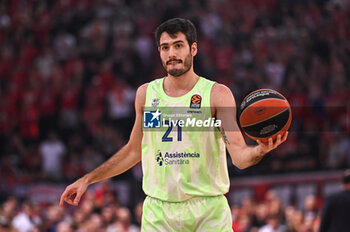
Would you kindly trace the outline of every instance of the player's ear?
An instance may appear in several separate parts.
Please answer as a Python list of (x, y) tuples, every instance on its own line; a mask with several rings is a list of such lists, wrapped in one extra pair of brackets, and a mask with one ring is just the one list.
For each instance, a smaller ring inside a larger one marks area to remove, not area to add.
[(158, 52), (160, 52), (160, 46), (158, 46)]
[(198, 43), (194, 42), (193, 43), (191, 46), (191, 52), (192, 56), (195, 56), (196, 55), (198, 50), (197, 48), (197, 44)]

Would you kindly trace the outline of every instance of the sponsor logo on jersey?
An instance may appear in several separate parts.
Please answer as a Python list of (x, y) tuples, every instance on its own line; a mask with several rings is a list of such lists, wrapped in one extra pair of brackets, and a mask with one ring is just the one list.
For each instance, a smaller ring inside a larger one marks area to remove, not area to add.
[(190, 108), (192, 108), (199, 109), (201, 106), (202, 97), (200, 95), (196, 94), (191, 97)]
[(159, 166), (168, 165), (184, 165), (189, 164), (191, 159), (196, 159), (200, 158), (200, 154), (196, 152), (173, 152), (175, 153), (167, 152), (163, 152), (163, 154), (162, 154), (159, 149), (155, 155), (155, 159)]
[(157, 110), (145, 110), (143, 113), (143, 127), (146, 128), (160, 128), (161, 126), (161, 113), (158, 108)]

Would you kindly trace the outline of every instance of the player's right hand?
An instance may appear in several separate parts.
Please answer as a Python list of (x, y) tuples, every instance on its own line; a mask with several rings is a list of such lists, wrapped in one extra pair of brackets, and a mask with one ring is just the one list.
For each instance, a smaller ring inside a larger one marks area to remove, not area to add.
[(283, 137), (279, 134), (277, 137), (276, 141), (272, 141), (274, 140), (271, 138), (269, 138), (267, 143), (264, 143), (259, 140), (256, 140), (256, 141), (259, 145), (257, 146), (260, 146), (260, 149), (263, 154), (265, 154), (276, 148), (281, 144), (286, 141), (286, 140), (288, 136), (288, 130), (283, 136)]
[(65, 201), (66, 202), (72, 205), (77, 206), (82, 196), (85, 192), (88, 186), (88, 184), (84, 178), (81, 178), (79, 179), (70, 185), (66, 187), (65, 191), (62, 194), (60, 200), (59, 206), (62, 207), (63, 207)]

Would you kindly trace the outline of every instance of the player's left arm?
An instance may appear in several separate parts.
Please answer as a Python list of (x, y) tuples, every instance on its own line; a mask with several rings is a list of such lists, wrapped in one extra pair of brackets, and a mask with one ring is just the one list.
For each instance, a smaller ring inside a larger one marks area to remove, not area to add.
[(240, 169), (244, 169), (256, 164), (263, 158), (265, 154), (276, 148), (287, 139), (288, 131), (282, 138), (279, 134), (275, 142), (270, 138), (267, 144), (261, 142), (257, 140), (258, 145), (254, 146), (248, 146), (245, 141), (236, 120), (236, 113), (237, 113), (235, 100), (233, 95), (230, 89), (224, 85), (216, 83), (213, 87), (211, 93), (211, 105), (214, 110), (214, 114), (217, 120), (221, 120), (221, 124), (220, 131), (234, 165)]

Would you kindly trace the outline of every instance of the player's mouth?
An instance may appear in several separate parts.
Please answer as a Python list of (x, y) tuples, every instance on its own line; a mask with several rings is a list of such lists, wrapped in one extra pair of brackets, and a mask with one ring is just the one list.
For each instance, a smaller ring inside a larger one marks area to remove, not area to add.
[(182, 60), (176, 59), (172, 59), (174, 60), (170, 60), (166, 62), (166, 65), (170, 65), (175, 64), (182, 63)]

